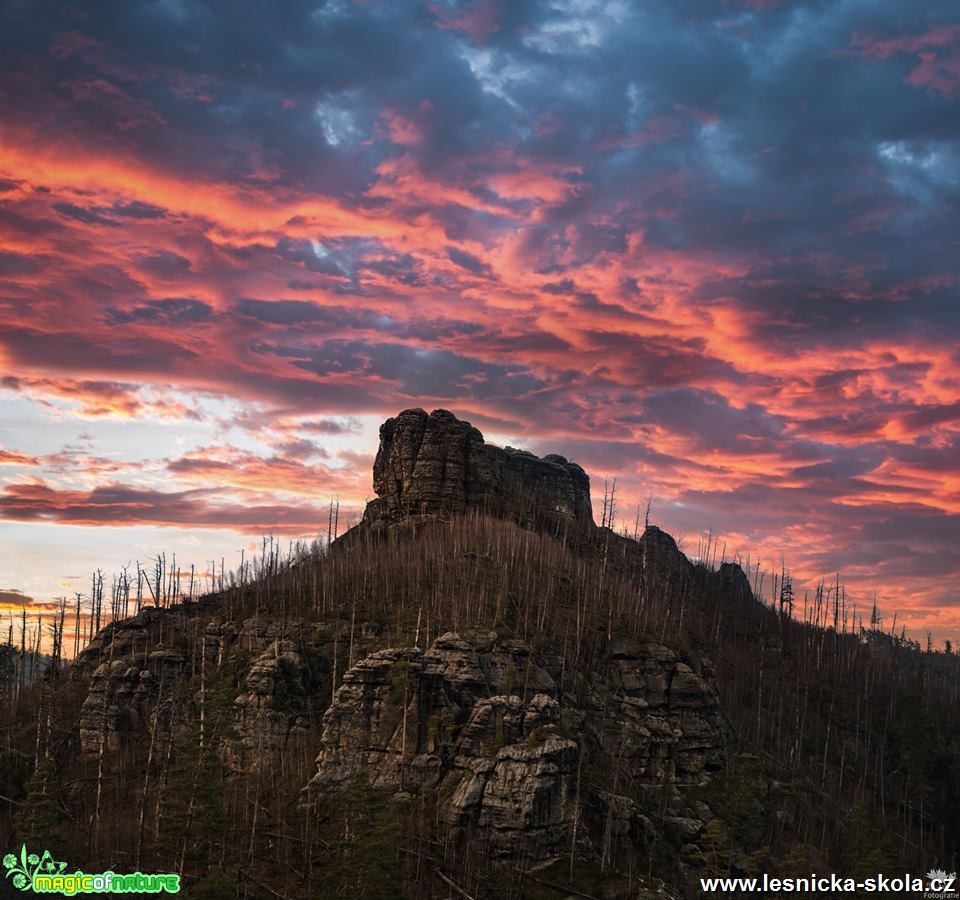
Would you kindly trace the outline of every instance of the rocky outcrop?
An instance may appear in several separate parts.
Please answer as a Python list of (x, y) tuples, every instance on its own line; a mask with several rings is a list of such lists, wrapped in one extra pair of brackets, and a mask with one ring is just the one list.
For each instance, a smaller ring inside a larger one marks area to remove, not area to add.
[(738, 563), (724, 563), (720, 565), (719, 574), (721, 588), (725, 595), (731, 599), (739, 601), (755, 599), (747, 576)]
[(363, 521), (369, 525), (383, 524), (422, 514), (459, 513), (472, 509), (518, 516), (532, 521), (562, 523), (586, 528), (593, 526), (588, 477), (581, 467), (556, 454), (541, 458), (528, 452), (486, 444), (480, 431), (443, 409), (428, 414), (422, 409), (409, 409), (385, 421), (380, 429), (380, 444), (373, 469), (373, 486), (378, 498), (368, 504)]
[(309, 725), (311, 680), (307, 664), (298, 645), (290, 641), (276, 641), (254, 660), (246, 676), (245, 691), (234, 700), (234, 726), (239, 738), (226, 746), (228, 762), (234, 771), (248, 771), (271, 759), (274, 754), (285, 749), (291, 739), (306, 734)]
[[(373, 787), (399, 796), (434, 789), (439, 799), (438, 816), (453, 836), (479, 832), (493, 856), (546, 865), (570, 849), (574, 824), (583, 816), (577, 783), (584, 753), (599, 758), (621, 786), (666, 785), (681, 788), (704, 784), (723, 759), (723, 736), (711, 666), (706, 659), (682, 660), (658, 643), (619, 642), (595, 673), (581, 678), (575, 695), (565, 695), (563, 709), (555, 674), (533, 660), (527, 644), (484, 631), (445, 634), (428, 649), (388, 649), (372, 654), (349, 670), (324, 717), (316, 774), (303, 791), (306, 804), (341, 790), (354, 775), (363, 774)], [(633, 799), (609, 793), (602, 806), (624, 813), (626, 831), (642, 830), (644, 821)]]
[(539, 743), (516, 743), (505, 746), (491, 759), (464, 759), (466, 769), (454, 773), (453, 778), (461, 779), (453, 795), (441, 808), (441, 818), (462, 832), (474, 826), (485, 833), (486, 842), (494, 858), (523, 859), (534, 864), (548, 864), (569, 850), (573, 825), (577, 814), (576, 784), (580, 750), (575, 741), (551, 735)]
[[(529, 648), (521, 641), (501, 641), (493, 631), (442, 635), (425, 653), (417, 649), (387, 649), (374, 653), (347, 671), (323, 719), (318, 771), (306, 789), (308, 795), (339, 790), (354, 773), (364, 772), (372, 786), (395, 790), (418, 790), (425, 786), (436, 786), (458, 751), (461, 734), (467, 748), (479, 747), (485, 739), (502, 744), (507, 738), (522, 732), (522, 724), (511, 723), (516, 716), (509, 701), (493, 704), (495, 696), (511, 697), (517, 689), (554, 696), (557, 688), (549, 674), (530, 662)], [(487, 720), (480, 711), (490, 703)]]
[(686, 556), (679, 548), (674, 538), (669, 534), (656, 526), (647, 525), (639, 540), (642, 555), (645, 562), (644, 571), (646, 577), (666, 575), (671, 572), (689, 571), (692, 567)]
[(81, 749), (85, 752), (98, 752), (101, 747), (111, 750), (117, 749), (124, 737), (150, 732), (154, 727), (166, 728), (169, 724), (167, 710), (161, 716), (155, 708), (164, 686), (170, 687), (180, 677), (185, 661), (184, 655), (176, 650), (157, 649), (147, 654), (139, 665), (129, 656), (102, 663), (92, 674), (87, 695), (81, 707), (79, 730)]
[[(177, 649), (156, 648), (157, 635), (186, 627), (174, 620), (175, 610), (150, 608), (134, 618), (103, 631), (79, 659), (73, 674), (76, 678), (88, 672), (88, 692), (81, 708), (80, 728), (81, 750), (91, 753), (118, 747), (124, 740), (141, 740), (157, 728), (165, 734), (173, 724), (190, 721), (189, 706), (195, 716), (201, 701), (226, 707), (230, 736), (223, 739), (222, 758), (233, 772), (249, 772), (270, 764), (293, 740), (304, 735), (330, 701), (332, 669), (346, 667), (351, 628), (341, 623), (295, 621), (282, 623), (258, 615), (235, 623), (218, 616), (208, 619), (204, 616), (192, 626), (202, 633), (202, 645), (194, 648), (195, 656)], [(363, 621), (353, 629), (357, 644), (377, 640), (381, 626)], [(183, 696), (183, 680), (204, 673), (206, 692), (197, 691), (191, 696)]]
[(671, 784), (683, 786), (705, 785), (710, 774), (723, 766), (725, 742), (713, 667), (709, 659), (697, 655), (684, 662), (669, 648), (651, 641), (617, 640), (610, 649), (609, 662), (605, 672), (595, 672), (588, 676), (585, 694), (586, 715), (584, 725), (607, 759), (627, 773), (634, 784)]
[(290, 749), (292, 743), (305, 738), (331, 700), (333, 672), (346, 669), (351, 633), (358, 646), (378, 641), (381, 625), (364, 621), (353, 627), (339, 622), (299, 621), (281, 623), (257, 615), (237, 624), (215, 619), (208, 624), (205, 634), (207, 665), (219, 667), (226, 660), (232, 660), (239, 671), (243, 690), (233, 700), (231, 737), (223, 742), (223, 760), (234, 773), (253, 772), (275, 764), (279, 754)]

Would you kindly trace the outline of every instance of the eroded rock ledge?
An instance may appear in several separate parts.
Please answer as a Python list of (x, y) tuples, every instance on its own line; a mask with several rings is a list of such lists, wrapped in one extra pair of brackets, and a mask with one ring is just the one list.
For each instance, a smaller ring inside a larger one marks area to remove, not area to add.
[[(685, 663), (667, 648), (655, 643), (622, 642), (614, 646), (603, 667), (582, 680), (575, 693), (562, 696), (554, 676), (534, 661), (529, 647), (522, 641), (500, 639), (494, 631), (443, 634), (429, 649), (386, 649), (370, 655), (347, 672), (324, 717), (316, 774), (303, 791), (307, 805), (342, 789), (354, 775), (362, 774), (373, 787), (399, 797), (435, 789), (440, 821), (456, 834), (479, 828), (494, 855), (544, 866), (569, 851), (575, 822), (583, 819), (587, 792), (578, 788), (583, 759), (590, 755), (617, 762), (621, 784), (687, 786), (704, 784), (723, 760), (723, 737), (712, 667), (706, 659)], [(650, 826), (633, 799), (606, 792), (589, 799), (605, 806), (602, 816), (626, 831)], [(589, 840), (583, 831), (577, 841)]]

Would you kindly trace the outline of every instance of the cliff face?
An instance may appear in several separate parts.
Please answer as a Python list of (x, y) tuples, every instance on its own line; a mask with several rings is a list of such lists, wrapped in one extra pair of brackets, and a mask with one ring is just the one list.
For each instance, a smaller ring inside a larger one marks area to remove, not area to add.
[[(71, 677), (87, 681), (87, 693), (80, 710), (79, 735), (81, 751), (90, 755), (143, 741), (168, 739), (185, 707), (196, 712), (202, 699), (200, 690), (185, 698), (184, 687), (205, 669), (206, 701), (213, 701), (212, 688), (216, 683), (232, 698), (228, 715), (230, 736), (221, 742), (220, 757), (232, 773), (250, 773), (270, 764), (273, 757), (307, 734), (312, 722), (321, 716), (331, 697), (331, 672), (346, 669), (349, 628), (339, 623), (303, 622), (280, 624), (269, 617), (254, 616), (235, 623), (197, 608), (181, 628), (202, 633), (202, 650), (191, 654), (164, 646), (164, 640), (182, 633), (170, 623), (167, 609), (145, 608), (137, 617), (106, 627), (75, 661)], [(369, 636), (376, 627), (364, 622), (356, 629), (358, 636)], [(230, 685), (222, 684), (225, 669), (234, 672)]]
[[(550, 865), (577, 847), (577, 857), (594, 858), (603, 851), (597, 836), (641, 849), (648, 843), (681, 840), (691, 847), (712, 816), (708, 808), (687, 799), (689, 791), (705, 786), (724, 763), (726, 742), (712, 663), (698, 654), (684, 659), (661, 643), (620, 638), (593, 666), (570, 663), (554, 651), (483, 628), (444, 633), (427, 648), (393, 647), (377, 650), (348, 668), (345, 657), (352, 630), (340, 623), (293, 621), (283, 626), (259, 615), (235, 624), (199, 611), (189, 628), (203, 634), (200, 658), (157, 646), (156, 626), (164, 611), (150, 610), (104, 635), (99, 646), (78, 661), (90, 682), (79, 725), (81, 749), (88, 757), (145, 744), (166, 747), (197, 716), (202, 692), (183, 694), (192, 670), (207, 666), (207, 704), (217, 672), (234, 671), (227, 714), (229, 727), (216, 752), (233, 777), (268, 771), (291, 753), (316, 753), (316, 771), (301, 791), (301, 804), (317, 809), (359, 775), (386, 798), (403, 802), (422, 795), (437, 798), (436, 821), (449, 846), (481, 847), (486, 858), (537, 868)], [(637, 801), (647, 791), (668, 799), (667, 816), (649, 816), (649, 804)], [(378, 643), (375, 625), (366, 622), (354, 629), (356, 642)], [(589, 787), (582, 773), (611, 763), (616, 771), (590, 777)], [(329, 689), (338, 669), (344, 672), (332, 697)]]
[[(441, 635), (429, 649), (389, 649), (375, 653), (348, 670), (324, 717), (316, 773), (303, 792), (308, 805), (342, 789), (352, 776), (363, 773), (373, 787), (397, 796), (434, 790), (440, 799), (437, 814), (454, 843), (467, 833), (479, 833), (493, 857), (546, 866), (570, 851), (576, 821), (609, 821), (624, 834), (636, 829), (638, 812), (630, 798), (610, 791), (590, 798), (594, 809), (584, 810), (585, 791), (577, 788), (584, 764), (597, 757), (616, 759), (620, 784), (668, 788), (679, 801), (687, 788), (704, 785), (724, 761), (724, 738), (712, 664), (701, 658), (692, 668), (664, 645), (619, 641), (598, 668), (575, 675), (575, 691), (562, 698), (557, 673), (538, 663), (525, 641), (500, 639), (496, 632), (476, 631)], [(689, 820), (690, 839), (703, 827), (703, 821)], [(657, 826), (645, 818), (642, 829), (656, 834)], [(590, 853), (587, 829), (578, 838)]]
[(145, 659), (132, 656), (122, 656), (99, 665), (90, 678), (88, 693), (82, 705), (79, 726), (80, 745), (83, 751), (91, 753), (98, 752), (102, 745), (107, 749), (116, 750), (124, 736), (158, 732), (167, 733), (170, 725), (170, 707), (162, 699), (162, 688), (180, 680), (185, 662), (184, 655), (176, 651), (157, 649), (145, 654)]
[(731, 599), (739, 601), (753, 599), (753, 593), (747, 575), (737, 563), (724, 563), (720, 565), (719, 574), (720, 581), (724, 591)]
[(537, 521), (557, 522), (585, 528), (593, 525), (588, 476), (581, 467), (556, 454), (540, 458), (528, 452), (486, 444), (480, 431), (443, 409), (428, 414), (422, 409), (409, 409), (385, 421), (380, 430), (380, 444), (373, 470), (373, 487), (379, 498), (368, 504), (363, 521), (373, 526), (420, 514), (457, 513), (475, 509), (498, 514), (508, 512)]

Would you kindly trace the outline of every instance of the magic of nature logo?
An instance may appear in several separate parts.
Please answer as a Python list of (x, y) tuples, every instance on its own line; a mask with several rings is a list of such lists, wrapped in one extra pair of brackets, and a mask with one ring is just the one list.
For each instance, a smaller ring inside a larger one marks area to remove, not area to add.
[(48, 849), (40, 855), (28, 852), (24, 843), (19, 854), (9, 853), (3, 857), (3, 866), (6, 870), (6, 877), (12, 878), (12, 884), (21, 890), (49, 894), (62, 894), (68, 896), (89, 893), (180, 893), (180, 875), (168, 873), (158, 874), (101, 872), (97, 873), (85, 873), (79, 870), (69, 873), (65, 872), (67, 862), (55, 860)]

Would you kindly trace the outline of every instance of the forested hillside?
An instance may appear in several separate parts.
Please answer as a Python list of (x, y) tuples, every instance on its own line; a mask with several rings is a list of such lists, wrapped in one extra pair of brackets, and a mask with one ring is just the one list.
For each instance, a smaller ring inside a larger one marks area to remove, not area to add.
[(362, 523), (336, 541), (282, 554), (274, 547), (199, 600), (171, 603), (160, 593), (138, 615), (106, 625), (71, 664), (58, 660), (29, 686), (7, 677), (0, 721), (0, 847), (45, 851), (87, 871), (178, 872), (188, 897), (694, 897), (704, 874), (851, 874), (957, 868), (960, 839), (960, 662), (953, 654), (925, 652), (904, 637), (843, 614), (839, 585), (825, 587), (806, 607), (762, 604), (736, 562), (690, 563), (666, 533), (649, 524), (632, 537), (593, 524), (588, 485), (571, 462), (488, 448), (452, 416), (403, 415), (385, 424), (373, 480), (379, 496)]

